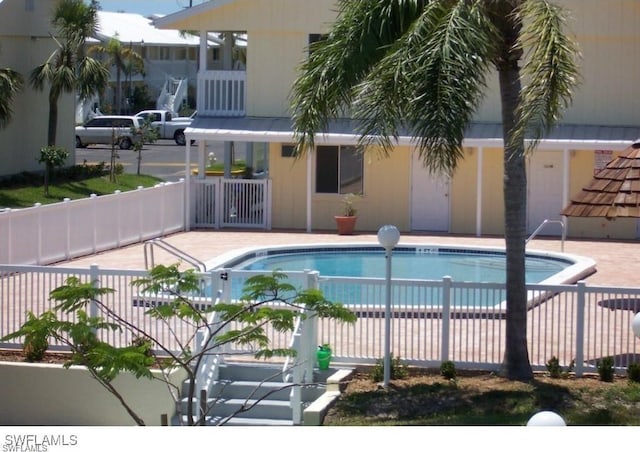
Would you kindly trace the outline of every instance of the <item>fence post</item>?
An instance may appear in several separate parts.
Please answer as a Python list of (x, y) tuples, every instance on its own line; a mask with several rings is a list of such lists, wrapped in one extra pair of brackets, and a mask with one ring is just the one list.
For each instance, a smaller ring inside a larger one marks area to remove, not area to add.
[[(99, 288), (100, 284), (99, 277), (99, 268), (97, 264), (90, 264), (90, 282), (93, 288)], [(96, 301), (92, 299), (90, 303), (89, 310), (89, 315), (92, 317), (98, 317), (98, 309)]]
[(92, 233), (92, 253), (96, 253), (97, 249), (97, 245), (98, 239), (97, 234), (97, 227), (96, 227), (98, 219), (98, 212), (97, 214), (98, 209), (96, 200), (97, 198), (97, 194), (93, 193), (89, 195), (92, 202), (92, 227), (91, 225)]
[[(302, 354), (301, 359), (304, 366), (304, 383), (313, 383), (313, 372), (315, 361), (315, 352), (318, 346), (318, 318), (315, 314), (307, 317), (304, 321), (304, 325), (302, 333), (301, 350)], [(319, 289), (319, 271), (307, 272), (307, 289)]]
[[(43, 234), (42, 227), (42, 220), (41, 209), (38, 209), (43, 205), (39, 202), (34, 204), (35, 209), (36, 207), (37, 217), (38, 232), (37, 243), (37, 252), (36, 265), (42, 265), (43, 262), (42, 249)], [(11, 244), (11, 237), (9, 242)], [(68, 231), (68, 224), (67, 229)]]
[(442, 280), (443, 284), (442, 289), (442, 336), (441, 341), (442, 345), (441, 354), (441, 362), (449, 361), (449, 346), (450, 324), (451, 291), (452, 279), (450, 276), (444, 276)]
[(586, 285), (585, 281), (582, 280), (577, 283), (577, 299), (576, 322), (576, 338), (575, 375), (582, 378), (584, 370), (584, 354), (585, 332), (585, 323)]

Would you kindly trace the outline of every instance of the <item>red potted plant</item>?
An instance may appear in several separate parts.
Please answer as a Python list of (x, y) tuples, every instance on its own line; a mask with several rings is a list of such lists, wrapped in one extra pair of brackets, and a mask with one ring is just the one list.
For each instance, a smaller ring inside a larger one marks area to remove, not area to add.
[(339, 235), (349, 235), (353, 234), (357, 218), (356, 214), (357, 210), (354, 205), (354, 201), (358, 195), (350, 193), (343, 197), (342, 204), (343, 209), (341, 215), (335, 215), (334, 218), (335, 219)]

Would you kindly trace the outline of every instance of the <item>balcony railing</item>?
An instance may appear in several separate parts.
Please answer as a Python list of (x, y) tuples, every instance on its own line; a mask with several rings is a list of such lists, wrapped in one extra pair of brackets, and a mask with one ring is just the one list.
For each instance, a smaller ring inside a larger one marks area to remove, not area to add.
[(198, 94), (197, 105), (198, 115), (207, 116), (214, 116), (237, 117), (246, 115), (246, 71), (238, 71), (221, 70), (217, 71), (207, 71), (198, 75)]

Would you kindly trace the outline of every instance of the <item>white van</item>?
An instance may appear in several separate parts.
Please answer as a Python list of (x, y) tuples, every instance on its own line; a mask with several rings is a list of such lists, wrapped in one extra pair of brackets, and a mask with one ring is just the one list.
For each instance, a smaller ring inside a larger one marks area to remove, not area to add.
[(140, 138), (131, 131), (140, 128), (139, 118), (132, 116), (96, 116), (80, 126), (76, 126), (75, 130), (76, 148), (82, 148), (92, 144), (105, 144), (110, 146), (114, 143), (124, 150), (132, 148), (133, 141)]

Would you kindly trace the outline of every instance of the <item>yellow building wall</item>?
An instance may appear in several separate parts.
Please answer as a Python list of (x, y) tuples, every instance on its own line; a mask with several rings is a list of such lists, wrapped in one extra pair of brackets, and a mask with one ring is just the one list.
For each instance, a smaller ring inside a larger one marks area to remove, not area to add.
[(477, 186), (478, 150), (474, 148), (465, 148), (464, 159), (460, 161), (458, 167), (451, 178), (450, 191), (450, 231), (454, 233), (467, 234), (476, 234), (477, 206)]
[(272, 227), (278, 229), (306, 229), (306, 215), (307, 165), (306, 156), (299, 159), (290, 157), (282, 158), (281, 153), (281, 143), (270, 143), (269, 148), (269, 174), (272, 181), (273, 212), (272, 219)]
[[(380, 157), (372, 152), (364, 155), (363, 188), (363, 195), (354, 202), (358, 218), (355, 231), (375, 231), (385, 224), (394, 224), (402, 231), (410, 231), (410, 180), (409, 176), (411, 157), (409, 147), (399, 147), (388, 158)], [(307, 165), (307, 156), (298, 159), (281, 157), (281, 144), (275, 143), (270, 146), (270, 177), (272, 181), (273, 207), (273, 228), (306, 229)], [(326, 230), (331, 231), (336, 229), (334, 216), (341, 214), (343, 195), (339, 194), (315, 193), (315, 156), (312, 155), (311, 185), (312, 219), (312, 229), (316, 231)]]
[(483, 148), (481, 175), (482, 173), (481, 233), (484, 235), (500, 235), (504, 233), (504, 213), (503, 190), (503, 176), (504, 172), (503, 155), (503, 150), (499, 148)]

